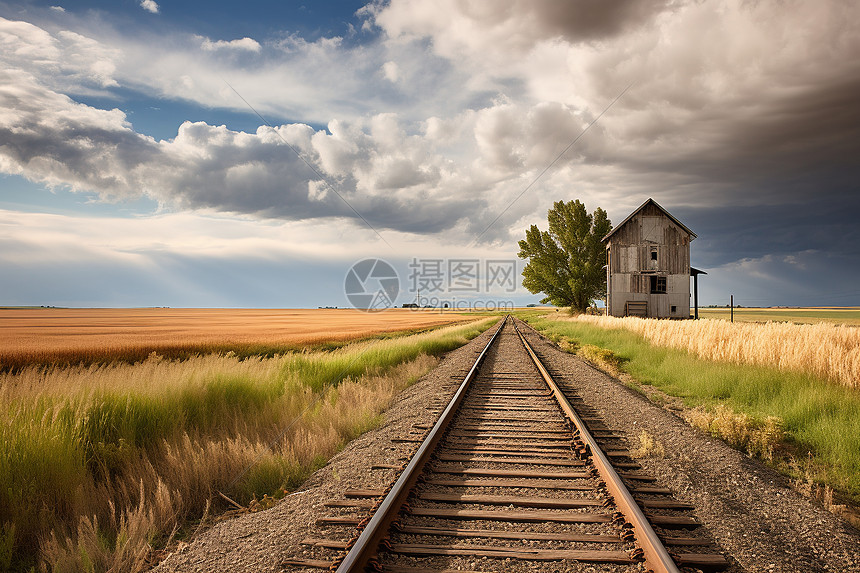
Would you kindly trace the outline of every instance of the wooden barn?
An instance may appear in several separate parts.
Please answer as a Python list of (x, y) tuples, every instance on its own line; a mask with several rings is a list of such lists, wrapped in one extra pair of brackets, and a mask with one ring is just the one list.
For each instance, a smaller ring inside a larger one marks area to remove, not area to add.
[(660, 318), (689, 318), (691, 301), (690, 276), (701, 272), (690, 268), (690, 242), (697, 237), (693, 232), (652, 199), (648, 199), (609, 233), (603, 240), (607, 249), (607, 314), (611, 316), (636, 316)]

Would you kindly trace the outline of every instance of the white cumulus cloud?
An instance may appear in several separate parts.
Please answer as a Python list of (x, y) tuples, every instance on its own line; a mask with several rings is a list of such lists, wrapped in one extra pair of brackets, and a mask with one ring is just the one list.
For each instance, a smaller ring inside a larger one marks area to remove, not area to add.
[(244, 38), (227, 41), (222, 40), (214, 41), (208, 38), (203, 38), (201, 41), (201, 47), (207, 51), (214, 51), (224, 49), (240, 50), (258, 52), (261, 50), (261, 45), (255, 40), (245, 36)]
[(141, 0), (140, 6), (147, 11), (155, 14), (159, 13), (159, 5), (153, 0)]
[(393, 83), (397, 82), (400, 76), (400, 71), (397, 62), (389, 61), (384, 64), (382, 68), (384, 76), (386, 79)]
[(69, 93), (93, 93), (118, 85), (115, 74), (120, 51), (81, 34), (70, 31), (62, 31), (52, 34), (41, 28), (25, 22), (0, 19), (0, 63), (6, 71), (19, 70), (57, 91)]

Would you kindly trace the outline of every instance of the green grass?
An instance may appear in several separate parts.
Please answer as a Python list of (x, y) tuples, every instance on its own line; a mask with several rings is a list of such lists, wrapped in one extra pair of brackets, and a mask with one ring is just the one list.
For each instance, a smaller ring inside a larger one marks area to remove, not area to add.
[[(844, 308), (788, 308), (784, 309), (772, 308), (734, 308), (734, 320), (745, 322), (791, 322), (799, 324), (810, 324), (822, 322), (836, 324), (843, 324), (855, 326), (860, 326), (860, 308), (852, 307)], [(699, 318), (729, 320), (731, 315), (730, 308), (699, 308)]]
[(6, 373), (0, 383), (0, 570), (28, 570), (33, 565), (72, 570), (91, 567), (93, 571), (128, 570), (137, 566), (120, 558), (132, 546), (145, 551), (151, 541), (165, 538), (174, 525), (200, 518), (208, 501), (220, 502), (214, 492), (221, 491), (242, 503), (296, 487), (348, 441), (382, 422), (380, 412), (395, 394), (435, 364), (433, 358), (462, 345), (497, 322), (489, 318), (408, 335), (391, 335), (323, 350), (297, 352), (271, 358), (240, 358), (235, 355), (201, 356), (182, 361), (152, 357), (143, 363), (27, 370), (17, 374)]
[(346, 378), (381, 373), (397, 364), (414, 359), (422, 354), (438, 356), (462, 345), (464, 341), (476, 336), (486, 328), (486, 323), (470, 323), (441, 335), (437, 329), (406, 337), (392, 337), (368, 342), (356, 343), (327, 352), (297, 353), (290, 355), (283, 367), (288, 376), (297, 378), (303, 383), (315, 390), (320, 390), (324, 386), (338, 383)]
[(803, 456), (810, 452), (814, 463), (823, 467), (823, 480), (837, 490), (849, 495), (855, 503), (860, 502), (860, 392), (800, 373), (786, 372), (770, 368), (702, 360), (685, 351), (652, 346), (640, 336), (624, 330), (611, 330), (574, 322), (563, 322), (529, 315), (526, 320), (550, 338), (566, 337), (584, 345), (593, 345), (610, 350), (619, 360), (620, 368), (641, 383), (651, 385), (671, 395), (683, 398), (687, 406), (713, 408), (721, 404), (760, 421), (772, 415), (781, 419), (791, 450)]

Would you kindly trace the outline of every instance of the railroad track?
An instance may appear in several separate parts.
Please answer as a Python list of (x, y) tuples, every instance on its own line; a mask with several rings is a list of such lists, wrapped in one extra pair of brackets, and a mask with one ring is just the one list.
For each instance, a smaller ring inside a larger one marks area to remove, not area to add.
[(306, 539), (305, 544), (339, 553), (330, 560), (290, 559), (284, 565), (325, 568), (343, 573), (376, 570), (404, 573), (447, 570), (450, 560), (465, 559), (472, 570), (557, 570), (561, 564), (567, 570), (669, 572), (725, 569), (729, 563), (700, 531), (688, 504), (672, 499), (670, 491), (653, 483), (626, 449), (623, 436), (613, 432), (577, 399), (572, 388), (556, 382), (510, 316), (503, 320), (433, 427), (419, 427), (427, 433), (389, 491), (351, 490), (346, 499), (328, 506), (363, 510), (373, 515), (363, 519), (337, 517), (320, 519), (323, 525), (357, 527), (361, 531), (349, 539)]

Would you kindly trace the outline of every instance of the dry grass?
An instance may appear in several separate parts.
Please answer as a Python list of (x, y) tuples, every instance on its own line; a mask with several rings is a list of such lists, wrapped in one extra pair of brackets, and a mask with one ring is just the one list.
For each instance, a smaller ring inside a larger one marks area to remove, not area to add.
[(565, 336), (551, 335), (552, 340), (558, 345), (560, 349), (568, 353), (576, 355), (596, 365), (600, 368), (616, 377), (623, 375), (621, 368), (621, 362), (617, 356), (611, 351), (596, 345), (586, 344), (581, 344), (575, 340)]
[[(194, 436), (188, 433), (164, 441), (154, 449), (118, 468), (114, 479), (96, 486), (82, 500), (76, 527), (70, 529), (57, 524), (48, 531), (40, 533), (40, 549), (42, 566), (55, 573), (66, 571), (140, 571), (147, 562), (154, 542), (161, 546), (189, 516), (202, 516), (218, 491), (225, 491), (240, 503), (252, 505), (255, 498), (296, 486), (306, 475), (335, 453), (348, 440), (378, 423), (378, 415), (401, 389), (437, 364), (438, 359), (424, 355), (415, 360), (397, 367), (386, 374), (345, 381), (336, 388), (330, 388), (317, 403), (313, 392), (303, 392), (290, 400), (291, 412), (267, 436)], [(277, 433), (280, 425), (292, 426), (280, 439)], [(297, 410), (310, 410), (297, 418)]]
[(0, 370), (16, 369), (33, 364), (75, 364), (117, 360), (142, 361), (152, 352), (177, 358), (206, 353), (234, 351), (244, 356), (271, 354), (317, 345), (348, 342), (389, 333), (422, 329), (475, 318), (466, 313), (399, 309), (371, 313), (348, 309), (278, 310), (218, 309), (21, 309), (0, 308)]
[(684, 417), (691, 425), (725, 441), (736, 448), (745, 450), (752, 456), (772, 461), (774, 454), (774, 450), (785, 438), (782, 420), (774, 416), (767, 416), (762, 420), (754, 418), (743, 413), (735, 412), (725, 405), (719, 405), (711, 410), (700, 407), (686, 412)]
[(497, 320), (492, 318), (403, 337), (359, 342), (329, 351), (291, 353), (284, 356), (241, 358), (233, 354), (198, 356), (185, 360), (169, 360), (154, 354), (139, 364), (118, 363), (65, 367), (29, 367), (0, 377), (0, 569), (37, 567), (45, 571), (138, 571), (144, 568), (154, 546), (161, 546), (190, 519), (199, 519), (212, 507), (224, 506), (218, 491), (245, 505), (297, 486), (349, 440), (379, 423), (380, 413), (399, 391), (437, 364), (439, 354), (462, 344)]
[(804, 372), (854, 388), (860, 387), (860, 328), (842, 325), (825, 324), (757, 323), (731, 323), (724, 320), (682, 321), (655, 320), (632, 317), (581, 316), (561, 320), (579, 321), (605, 328), (625, 329), (639, 334), (654, 345), (682, 349), (709, 360), (751, 364), (777, 368), (786, 371)]
[(665, 458), (665, 449), (663, 445), (646, 431), (644, 429), (639, 435), (640, 443), (638, 448), (632, 452), (634, 458)]
[[(744, 307), (734, 309), (734, 321), (759, 322), (777, 321), (807, 324), (824, 322), (834, 324), (843, 324), (853, 326), (860, 326), (860, 307), (821, 307), (799, 308), (766, 308)], [(700, 317), (707, 319), (722, 319), (729, 320), (732, 314), (729, 308), (699, 308)]]

